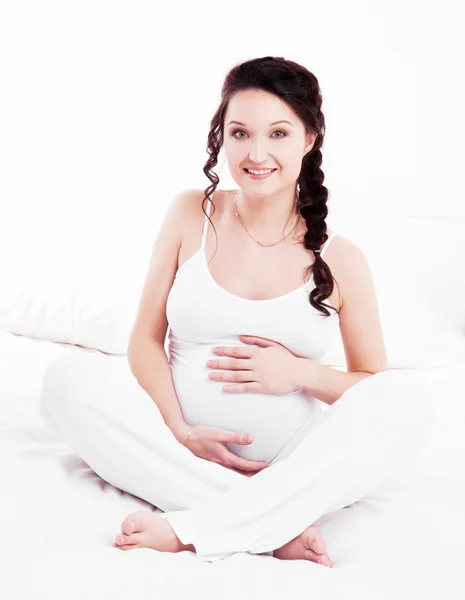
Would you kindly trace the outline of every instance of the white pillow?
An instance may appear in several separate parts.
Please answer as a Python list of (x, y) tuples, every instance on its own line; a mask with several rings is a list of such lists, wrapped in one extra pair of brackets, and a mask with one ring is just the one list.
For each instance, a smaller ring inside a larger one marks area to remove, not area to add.
[(96, 266), (90, 264), (83, 268), (69, 267), (65, 270), (58, 265), (52, 265), (47, 269), (33, 273), (25, 269), (20, 273), (2, 273), (2, 290), (0, 294), (0, 328), (12, 333), (50, 341), (66, 343), (96, 349), (108, 354), (122, 355), (126, 354), (132, 326), (136, 315), (139, 298), (142, 288), (144, 276), (139, 273), (139, 277), (135, 277), (135, 270), (129, 273), (112, 273), (109, 269), (92, 271)]

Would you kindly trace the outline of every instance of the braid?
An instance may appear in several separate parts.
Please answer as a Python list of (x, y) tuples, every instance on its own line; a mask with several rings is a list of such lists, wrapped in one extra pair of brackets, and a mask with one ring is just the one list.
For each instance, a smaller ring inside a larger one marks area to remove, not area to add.
[(326, 220), (328, 214), (327, 201), (329, 193), (327, 188), (323, 185), (324, 174), (321, 168), (322, 156), (320, 149), (322, 142), (322, 136), (319, 132), (312, 149), (305, 157), (299, 180), (300, 189), (297, 206), (307, 225), (307, 231), (304, 237), (304, 246), (314, 252), (314, 263), (308, 268), (312, 270), (315, 287), (310, 293), (309, 300), (311, 305), (325, 313), (326, 317), (330, 315), (328, 308), (335, 310), (332, 306), (320, 303), (331, 295), (334, 285), (330, 268), (321, 256), (321, 247), (328, 240)]

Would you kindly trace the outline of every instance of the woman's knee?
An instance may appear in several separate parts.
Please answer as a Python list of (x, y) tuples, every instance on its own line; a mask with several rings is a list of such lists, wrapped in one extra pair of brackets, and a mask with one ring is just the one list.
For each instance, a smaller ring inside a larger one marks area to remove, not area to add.
[(43, 376), (40, 403), (40, 409), (42, 414), (44, 414), (61, 409), (69, 405), (70, 401), (73, 404), (88, 399), (87, 393), (84, 393), (94, 375), (96, 361), (100, 362), (101, 358), (96, 355), (69, 353), (64, 353), (56, 358), (45, 370)]
[(149, 426), (155, 431), (164, 431), (167, 427), (158, 407), (148, 394), (140, 385), (130, 370), (126, 357), (109, 357), (98, 354), (69, 354), (60, 355), (44, 372), (40, 405), (41, 416), (46, 420), (55, 415), (62, 420), (106, 420), (119, 421), (129, 427)]

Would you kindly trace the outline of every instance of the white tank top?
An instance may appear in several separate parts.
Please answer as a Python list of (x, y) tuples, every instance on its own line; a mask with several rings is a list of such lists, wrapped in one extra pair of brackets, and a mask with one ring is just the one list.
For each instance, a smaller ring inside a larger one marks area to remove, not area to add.
[[(229, 382), (209, 380), (208, 374), (218, 370), (206, 366), (209, 359), (224, 360), (228, 357), (214, 355), (211, 348), (219, 346), (258, 346), (243, 343), (238, 335), (258, 336), (279, 342), (297, 356), (319, 361), (339, 330), (339, 315), (331, 309), (329, 318), (323, 315), (309, 303), (308, 295), (313, 288), (313, 274), (304, 285), (282, 296), (263, 300), (244, 299), (225, 290), (212, 278), (205, 254), (208, 220), (205, 216), (201, 248), (178, 269), (167, 299), (166, 314), (169, 327), (168, 355), (174, 386), (186, 423), (192, 426), (203, 424), (252, 435), (254, 442), (247, 445), (225, 443), (231, 452), (249, 459), (271, 461), (291, 437), (304, 423), (324, 409), (324, 403), (299, 391), (283, 395), (226, 392), (221, 388)], [(333, 231), (321, 251), (322, 258), (335, 235)], [(208, 198), (207, 215), (212, 204)], [(332, 305), (326, 298), (325, 303)]]

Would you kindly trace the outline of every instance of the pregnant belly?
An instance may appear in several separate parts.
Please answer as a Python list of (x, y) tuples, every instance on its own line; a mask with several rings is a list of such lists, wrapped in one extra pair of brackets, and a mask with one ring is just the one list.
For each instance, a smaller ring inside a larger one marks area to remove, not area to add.
[(186, 422), (190, 425), (209, 425), (236, 433), (245, 433), (251, 435), (254, 441), (247, 445), (236, 444), (229, 442), (225, 444), (232, 453), (253, 460), (271, 461), (300, 427), (312, 417), (323, 411), (322, 404), (318, 399), (306, 397), (302, 391), (284, 395), (274, 395), (258, 393), (243, 393), (225, 392), (222, 388), (225, 383), (208, 379), (208, 374), (212, 370), (207, 368), (195, 369), (184, 363), (172, 365), (172, 374), (176, 392)]

